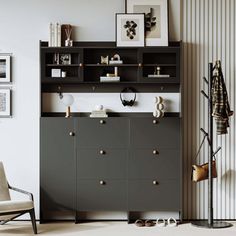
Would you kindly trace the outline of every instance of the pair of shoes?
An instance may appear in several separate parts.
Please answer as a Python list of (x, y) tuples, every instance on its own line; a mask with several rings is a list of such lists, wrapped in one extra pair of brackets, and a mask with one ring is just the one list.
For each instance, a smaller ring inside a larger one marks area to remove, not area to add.
[(139, 219), (135, 221), (135, 225), (139, 227), (145, 227), (143, 226), (150, 227), (151, 227), (155, 225), (155, 222), (151, 220), (144, 220), (146, 221)]
[(169, 220), (165, 221), (164, 219), (158, 218), (156, 222), (156, 226), (161, 227), (170, 226), (168, 227), (173, 227), (177, 226), (177, 222), (175, 218), (171, 217), (167, 219)]

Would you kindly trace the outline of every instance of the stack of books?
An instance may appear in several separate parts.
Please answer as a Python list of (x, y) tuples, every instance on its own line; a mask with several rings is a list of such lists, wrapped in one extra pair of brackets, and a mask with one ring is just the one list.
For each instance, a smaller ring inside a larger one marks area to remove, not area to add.
[(95, 118), (103, 118), (101, 117), (105, 118), (108, 117), (108, 116), (105, 110), (95, 110), (97, 111), (92, 111), (90, 115), (90, 117)]

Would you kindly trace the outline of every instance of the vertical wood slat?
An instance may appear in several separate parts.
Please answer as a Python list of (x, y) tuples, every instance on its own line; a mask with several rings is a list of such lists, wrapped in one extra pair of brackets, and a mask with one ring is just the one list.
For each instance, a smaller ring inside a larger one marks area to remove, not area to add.
[[(195, 184), (190, 181), (191, 163), (202, 163), (207, 161), (207, 154), (208, 150), (206, 146), (201, 153), (201, 157), (196, 161), (193, 158), (202, 137), (198, 130), (202, 127), (207, 129), (207, 107), (205, 99), (201, 97), (200, 90), (208, 88), (200, 77), (207, 76), (208, 63), (220, 59), (222, 62), (222, 66), (228, 91), (231, 109), (235, 111), (236, 87), (235, 79), (236, 73), (236, 61), (235, 57), (236, 49), (236, 28), (235, 19), (236, 5), (235, 0), (183, 0), (183, 23), (182, 27), (183, 43), (183, 60), (184, 66), (183, 79), (184, 131), (184, 170), (187, 170), (184, 174), (184, 219), (206, 219), (208, 203), (207, 198), (207, 181)], [(236, 219), (236, 205), (235, 201), (236, 193), (236, 160), (235, 137), (236, 121), (233, 116), (230, 120), (231, 127), (228, 134), (223, 136), (218, 136), (214, 133), (214, 147), (222, 146), (222, 151), (217, 157), (217, 163), (218, 177), (214, 182), (214, 219)]]

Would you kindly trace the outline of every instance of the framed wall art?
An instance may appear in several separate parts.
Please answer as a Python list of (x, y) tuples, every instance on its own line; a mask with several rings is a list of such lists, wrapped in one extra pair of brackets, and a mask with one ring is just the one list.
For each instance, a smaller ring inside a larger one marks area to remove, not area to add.
[(126, 12), (129, 13), (144, 13), (145, 15), (145, 36), (146, 46), (168, 46), (168, 0), (126, 0)]
[(11, 57), (8, 55), (0, 55), (0, 83), (9, 83), (11, 81), (10, 74), (10, 69)]
[(11, 117), (11, 89), (9, 88), (0, 88), (0, 117)]
[(117, 13), (116, 16), (116, 43), (117, 47), (142, 47), (145, 45), (144, 30), (144, 14), (131, 14)]

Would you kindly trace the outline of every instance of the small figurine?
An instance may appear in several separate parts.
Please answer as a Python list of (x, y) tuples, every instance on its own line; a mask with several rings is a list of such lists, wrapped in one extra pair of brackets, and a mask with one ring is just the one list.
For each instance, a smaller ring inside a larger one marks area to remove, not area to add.
[(101, 57), (101, 64), (107, 64), (108, 66), (109, 62), (109, 56), (104, 56), (106, 57), (102, 56)]

